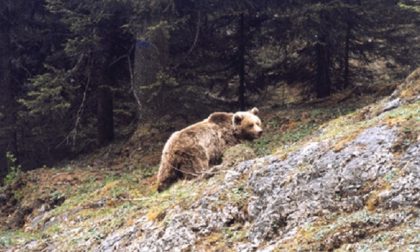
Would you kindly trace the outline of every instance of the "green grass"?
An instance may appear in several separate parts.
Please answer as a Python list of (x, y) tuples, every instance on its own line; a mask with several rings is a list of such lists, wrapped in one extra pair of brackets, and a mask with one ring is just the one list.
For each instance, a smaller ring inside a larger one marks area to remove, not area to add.
[(339, 104), (336, 106), (324, 106), (290, 109), (286, 111), (282, 111), (277, 114), (264, 123), (266, 130), (261, 138), (249, 143), (249, 146), (254, 149), (254, 150), (258, 156), (262, 156), (272, 154), (276, 152), (278, 148), (292, 145), (300, 141), (313, 134), (318, 130), (320, 126), (329, 121), (352, 112), (366, 102), (362, 102), (359, 104)]
[(36, 233), (24, 232), (20, 230), (15, 230), (17, 231), (8, 231), (0, 232), (0, 251), (2, 247), (6, 248), (11, 246), (16, 245), (22, 244), (28, 241), (40, 239), (40, 235)]
[(400, 3), (398, 4), (400, 8), (412, 11), (419, 13), (420, 13), (420, 8), (419, 6), (415, 6), (409, 5), (402, 3)]

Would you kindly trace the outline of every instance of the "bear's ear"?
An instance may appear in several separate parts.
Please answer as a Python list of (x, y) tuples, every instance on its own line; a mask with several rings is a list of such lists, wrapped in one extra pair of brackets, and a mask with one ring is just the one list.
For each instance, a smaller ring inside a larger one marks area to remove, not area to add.
[(250, 112), (255, 115), (257, 115), (259, 113), (259, 109), (255, 107), (251, 109)]
[(233, 118), (233, 122), (235, 125), (239, 125), (243, 119), (244, 117), (243, 115), (239, 114), (234, 114)]

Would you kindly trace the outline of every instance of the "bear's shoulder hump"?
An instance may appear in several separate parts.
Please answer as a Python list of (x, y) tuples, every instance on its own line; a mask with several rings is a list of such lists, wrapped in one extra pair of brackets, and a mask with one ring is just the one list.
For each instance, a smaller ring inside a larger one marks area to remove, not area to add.
[(208, 121), (217, 124), (224, 124), (229, 123), (229, 125), (232, 121), (232, 117), (233, 115), (232, 113), (222, 112), (215, 112), (209, 115), (211, 116), (208, 117)]

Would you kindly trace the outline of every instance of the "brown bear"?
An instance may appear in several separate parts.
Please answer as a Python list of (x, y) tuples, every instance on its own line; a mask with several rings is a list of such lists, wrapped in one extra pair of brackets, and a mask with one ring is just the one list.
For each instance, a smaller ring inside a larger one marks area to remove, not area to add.
[(257, 115), (259, 111), (256, 107), (248, 111), (243, 111), (234, 113), (218, 112), (213, 113), (206, 119), (181, 130), (173, 133), (166, 143), (163, 149), (160, 166), (157, 178), (159, 192), (164, 190), (179, 178), (183, 178), (190, 179), (198, 176), (208, 170), (210, 166), (220, 163), (222, 155), (225, 149), (229, 147), (237, 144), (242, 140), (252, 140), (260, 137), (263, 131), (261, 127), (261, 120)]

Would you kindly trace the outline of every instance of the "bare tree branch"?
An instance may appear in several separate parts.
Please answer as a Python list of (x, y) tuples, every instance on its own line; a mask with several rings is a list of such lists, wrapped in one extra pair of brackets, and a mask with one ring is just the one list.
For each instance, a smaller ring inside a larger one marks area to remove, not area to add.
[(195, 36), (193, 42), (183, 59), (178, 64), (173, 67), (176, 68), (177, 68), (187, 59), (194, 49), (195, 48), (198, 41), (199, 36), (200, 32), (201, 20), (201, 11), (198, 11), (197, 14), (197, 18), (196, 29)]

